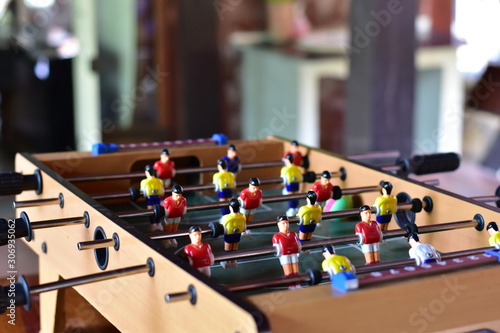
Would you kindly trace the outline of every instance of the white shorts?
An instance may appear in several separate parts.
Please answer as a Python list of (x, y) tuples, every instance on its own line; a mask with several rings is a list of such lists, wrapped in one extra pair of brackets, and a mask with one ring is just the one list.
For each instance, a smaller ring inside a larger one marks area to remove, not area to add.
[(181, 220), (181, 217), (178, 217), (174, 218), (165, 218), (164, 221), (165, 219), (165, 224), (169, 225), (172, 224), (179, 224)]
[(282, 255), (279, 257), (281, 265), (293, 264), (298, 263), (298, 253), (294, 253), (296, 254)]
[(379, 252), (380, 247), (379, 243), (374, 243), (370, 244), (362, 244), (361, 247), (362, 252), (365, 253)]
[(255, 215), (256, 209), (248, 209), (248, 210), (244, 208), (240, 208), (240, 212), (244, 215), (246, 216), (251, 215)]

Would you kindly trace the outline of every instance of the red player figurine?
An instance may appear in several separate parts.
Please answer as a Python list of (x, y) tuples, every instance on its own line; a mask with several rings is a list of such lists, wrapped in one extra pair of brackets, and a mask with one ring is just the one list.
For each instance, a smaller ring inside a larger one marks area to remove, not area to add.
[(359, 239), (359, 244), (361, 244), (361, 248), (366, 260), (366, 264), (371, 264), (380, 262), (379, 249), (379, 243), (382, 239), (383, 235), (381, 231), (377, 222), (371, 220), (371, 207), (367, 205), (364, 205), (359, 208), (359, 210), (362, 221), (356, 224), (355, 228), (355, 232)]
[(331, 177), (331, 173), (326, 170), (322, 172), (320, 180), (314, 183), (311, 189), (312, 191), (316, 192), (317, 196), (317, 202), (323, 210), (327, 200), (332, 198), (333, 192), (333, 186), (330, 181)]
[(170, 158), (170, 153), (168, 149), (163, 149), (160, 156), (160, 160), (155, 162), (153, 166), (157, 173), (157, 177), (163, 181), (164, 186), (170, 186), (172, 177), (175, 177), (176, 170), (175, 169), (175, 164)]
[(189, 237), (192, 243), (184, 247), (184, 252), (189, 261), (190, 265), (197, 269), (209, 277), (211, 276), (210, 266), (214, 264), (214, 256), (211, 249), (210, 245), (206, 243), (202, 243), (202, 236), (200, 227), (196, 226), (189, 227)]
[(238, 172), (240, 172), (242, 167), (239, 156), (237, 154), (237, 150), (235, 146), (236, 145), (230, 144), (227, 150), (227, 155), (226, 155), (220, 159), (222, 159), (226, 161), (227, 165), (227, 171), (231, 172), (236, 176)]
[[(164, 231), (168, 232), (171, 231), (177, 231), (182, 216), (186, 214), (187, 210), (187, 201), (185, 197), (183, 197), (183, 188), (179, 185), (175, 184), (172, 188), (172, 195), (164, 199), (162, 204), (165, 209), (164, 227)], [(177, 241), (174, 239), (164, 241), (166, 242), (163, 244), (168, 247), (171, 246), (177, 246)]]
[(241, 191), (238, 199), (240, 203), (241, 207), (241, 212), (246, 216), (246, 222), (251, 222), (255, 214), (256, 210), (262, 203), (262, 190), (260, 190), (260, 180), (257, 178), (250, 178), (249, 183), (249, 187)]
[(277, 216), (277, 224), (279, 232), (274, 235), (272, 239), (273, 246), (276, 248), (276, 255), (280, 257), (280, 262), (282, 266), (285, 276), (290, 276), (299, 274), (299, 266), (298, 261), (299, 253), (301, 250), (301, 244), (295, 232), (289, 230), (289, 222), (287, 216)]
[(290, 150), (285, 153), (283, 157), (285, 159), (288, 154), (291, 154), (293, 157), (293, 164), (300, 167), (301, 166), (303, 165), (303, 156), (300, 151), (298, 142), (294, 140), (294, 141), (291, 142)]

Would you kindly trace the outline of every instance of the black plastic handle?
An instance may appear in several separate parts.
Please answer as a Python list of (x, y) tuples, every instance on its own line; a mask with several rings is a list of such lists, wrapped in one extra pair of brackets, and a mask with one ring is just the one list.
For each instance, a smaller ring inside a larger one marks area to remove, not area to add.
[(27, 311), (31, 308), (31, 301), (30, 288), (25, 278), (22, 274), (17, 281), (19, 282), (12, 281), (15, 277), (10, 276), (6, 279), (11, 284), (4, 286), (0, 286), (0, 314), (6, 313), (7, 318), (15, 319), (15, 308), (18, 306), (24, 306)]
[(418, 175), (430, 174), (434, 173), (454, 171), (460, 166), (460, 157), (458, 154), (450, 152), (451, 153), (439, 153), (423, 155), (415, 155), (408, 159), (400, 156), (396, 161), (396, 165), (400, 167), (399, 174), (404, 175), (411, 173)]
[(19, 194), (27, 190), (34, 190), (39, 195), (42, 191), (42, 179), (40, 171), (36, 170), (33, 175), (23, 175), (23, 174), (14, 172), (0, 173), (0, 195), (14, 195)]

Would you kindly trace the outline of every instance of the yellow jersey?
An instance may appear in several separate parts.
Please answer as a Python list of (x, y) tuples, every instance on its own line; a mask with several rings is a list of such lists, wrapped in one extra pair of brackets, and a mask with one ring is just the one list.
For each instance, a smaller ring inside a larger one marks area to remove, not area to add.
[(283, 178), (286, 183), (298, 183), (302, 182), (302, 172), (300, 168), (295, 165), (291, 165), (289, 166), (285, 166), (281, 168), (280, 176)]
[(239, 234), (245, 231), (246, 229), (246, 218), (244, 214), (240, 213), (229, 213), (231, 214), (227, 214), (222, 217), (221, 223), (224, 227), (226, 236), (227, 235), (234, 234)]
[(142, 180), (140, 184), (140, 188), (144, 196), (148, 197), (151, 196), (156, 195), (161, 196), (164, 194), (164, 190), (163, 183), (160, 179), (153, 177), (149, 178), (147, 178)]
[(320, 205), (317, 204), (309, 206), (307, 205), (301, 206), (297, 214), (299, 218), (299, 224), (307, 225), (312, 224), (316, 224), (320, 222), (321, 220), (322, 209)]
[(226, 171), (221, 171), (223, 172), (218, 172), (214, 174), (213, 179), (213, 183), (216, 187), (216, 190), (227, 189), (232, 189), (236, 188), (236, 183), (234, 174), (230, 172)]

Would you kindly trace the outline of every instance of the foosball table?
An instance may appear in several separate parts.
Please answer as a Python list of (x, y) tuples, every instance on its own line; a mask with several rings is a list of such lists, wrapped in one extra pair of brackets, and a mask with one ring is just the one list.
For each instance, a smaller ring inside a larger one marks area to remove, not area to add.
[[(238, 251), (225, 252), (220, 208), (227, 203), (218, 201), (212, 182), (218, 159), (226, 154), (227, 145), (216, 145), (209, 142), (169, 147), (177, 171), (171, 183), (183, 186), (188, 205), (178, 230), (151, 232), (151, 222), (163, 220), (161, 205), (148, 206), (139, 189), (146, 165), (154, 165), (162, 148), (127, 149), (98, 155), (87, 152), (67, 152), (30, 155), (21, 153), (15, 159), (15, 172), (2, 175), (2, 194), (15, 194), (16, 218), (1, 219), (2, 245), (15, 248), (15, 241), (23, 241), (39, 256), (39, 285), (31, 285), (21, 276), (4, 287), (0, 304), (6, 316), (17, 306), (30, 307), (32, 295), (40, 294), (41, 332), (52, 332), (61, 306), (60, 290), (72, 287), (116, 328), (124, 332), (256, 332), (382, 331), (386, 332), (469, 331), (483, 329), (499, 329), (500, 268), (496, 249), (489, 244), (488, 223), (500, 220), (500, 210), (495, 206), (474, 198), (467, 198), (438, 188), (432, 178), (427, 181), (417, 181), (407, 177), (408, 172), (428, 173), (453, 170), (457, 165), (454, 156), (423, 157), (400, 161), (393, 166), (377, 167), (316, 148), (300, 147), (308, 160), (302, 167), (304, 180), (295, 199), (305, 203), (305, 194), (323, 171), (329, 171), (335, 190), (310, 241), (303, 242), (299, 258), (299, 274), (285, 277), (271, 239), (278, 230), (275, 217), (286, 214), (290, 197), (283, 194), (280, 173), (284, 155), (291, 147), (290, 141), (275, 137), (260, 140), (236, 140), (231, 142), (237, 148), (242, 167), (235, 177), (241, 190), (251, 177), (260, 178), (264, 201), (240, 239)], [(380, 245), (380, 262), (366, 266), (354, 228), (360, 219), (358, 208), (362, 205), (372, 206), (380, 194), (381, 182), (391, 182), (398, 202), (397, 209)], [(337, 290), (330, 282), (330, 276), (322, 270), (322, 247), (334, 244), (337, 253), (348, 257), (355, 267), (358, 284), (354, 290)], [(196, 225), (214, 254), (210, 277), (194, 268), (184, 255), (183, 248), (189, 244), (188, 229)], [(409, 247), (406, 236), (417, 231), (421, 242), (433, 245), (441, 255), (441, 260), (418, 266), (408, 255)], [(290, 216), (290, 230), (297, 232), (296, 217)], [(165, 240), (175, 240), (175, 246), (165, 246)], [(224, 267), (227, 261), (237, 262), (235, 267)]]

